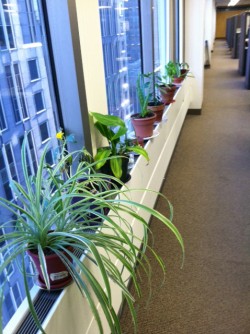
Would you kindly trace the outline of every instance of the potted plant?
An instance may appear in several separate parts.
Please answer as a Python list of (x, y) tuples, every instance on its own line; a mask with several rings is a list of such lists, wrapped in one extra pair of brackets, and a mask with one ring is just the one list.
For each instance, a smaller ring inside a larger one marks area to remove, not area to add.
[(173, 82), (174, 84), (178, 84), (182, 83), (182, 82), (185, 78), (186, 77), (189, 70), (189, 65), (186, 63), (185, 62), (181, 63), (176, 62), (175, 65), (175, 72), (176, 72), (174, 76)]
[(110, 115), (105, 115), (94, 112), (90, 112), (95, 121), (94, 124), (96, 128), (100, 133), (108, 142), (108, 146), (104, 147), (98, 148), (93, 160), (96, 161), (95, 169), (101, 170), (107, 174), (112, 175), (124, 182), (128, 181), (130, 177), (128, 173), (128, 167), (129, 157), (130, 153), (134, 153), (143, 156), (148, 162), (149, 160), (148, 153), (142, 146), (137, 144), (134, 140), (129, 139), (127, 135), (128, 130), (124, 121), (120, 118), (116, 116)]
[(132, 124), (134, 128), (136, 137), (140, 139), (143, 138), (148, 138), (152, 136), (156, 117), (155, 113), (148, 109), (148, 105), (150, 97), (150, 90), (146, 89), (149, 87), (150, 83), (146, 82), (145, 78), (143, 74), (139, 74), (137, 80), (136, 85), (136, 89), (139, 101), (140, 107), (140, 112), (137, 113), (132, 115), (131, 118)]
[(176, 66), (174, 62), (170, 61), (165, 65), (164, 70), (164, 74), (160, 77), (158, 77), (157, 87), (158, 87), (160, 92), (162, 101), (166, 104), (165, 105), (169, 104), (173, 102), (174, 102), (173, 98), (175, 94), (177, 87), (173, 82), (174, 81), (174, 77), (176, 74)]
[(154, 72), (150, 72), (146, 74), (144, 74), (144, 79), (145, 77), (147, 81), (148, 80), (145, 84), (145, 89), (149, 89), (149, 99), (147, 109), (150, 110), (156, 114), (156, 117), (155, 122), (161, 122), (165, 105), (158, 94), (157, 93), (156, 79), (156, 75)]
[[(96, 166), (80, 162), (75, 173), (70, 175), (64, 182), (58, 182), (58, 174), (69, 157), (65, 156), (48, 172), (45, 167), (46, 148), (41, 157), (36, 175), (29, 177), (26, 153), (27, 137), (25, 137), (22, 149), (22, 164), (24, 179), (24, 185), (12, 180), (11, 185), (16, 197), (16, 201), (9, 201), (4, 198), (0, 198), (0, 206), (9, 211), (11, 215), (10, 221), (0, 224), (5, 232), (0, 238), (1, 250), (5, 255), (0, 266), (0, 274), (14, 260), (21, 261), (20, 267), (30, 311), (40, 331), (45, 333), (35, 310), (28, 286), (28, 275), (25, 269), (24, 257), (27, 251), (35, 256), (37, 260), (39, 273), (38, 284), (45, 289), (62, 288), (64, 284), (75, 282), (80, 292), (87, 300), (97, 323), (100, 333), (103, 333), (103, 324), (98, 310), (96, 300), (102, 309), (112, 334), (121, 333), (119, 319), (112, 306), (111, 289), (111, 281), (119, 286), (125, 299), (129, 304), (133, 320), (137, 321), (133, 303), (134, 299), (127, 287), (127, 279), (123, 275), (123, 270), (118, 270), (115, 264), (117, 259), (129, 274), (138, 292), (141, 290), (134, 271), (136, 263), (140, 264), (145, 255), (146, 249), (151, 250), (147, 245), (148, 224), (141, 215), (137, 213), (138, 208), (157, 218), (163, 224), (172, 231), (184, 250), (183, 241), (179, 232), (172, 222), (172, 209), (170, 205), (170, 218), (166, 217), (156, 210), (143, 205), (130, 199), (130, 195), (134, 191), (125, 187), (121, 189), (107, 187), (96, 194), (92, 194), (84, 185), (92, 182), (96, 184), (105, 184), (107, 176), (99, 173), (89, 173), (89, 169)], [(102, 224), (91, 231), (78, 221), (79, 216), (88, 221), (90, 212), (97, 217), (102, 218)], [(136, 224), (142, 224), (144, 232), (143, 237), (138, 244), (138, 238), (134, 233), (130, 220), (136, 220)], [(47, 256), (57, 257), (59, 261), (59, 272), (55, 272), (55, 266), (50, 264), (50, 260)], [(97, 268), (92, 272), (86, 264), (87, 259)], [(153, 256), (163, 267), (163, 262), (152, 249)], [(76, 203), (72, 203), (72, 198), (76, 195), (82, 198)], [(102, 209), (108, 206), (110, 214), (106, 216)], [(72, 152), (71, 157), (76, 157), (82, 152)], [(78, 257), (75, 251), (83, 255)], [(86, 181), (81, 182), (83, 175)], [(99, 274), (97, 279), (96, 270)], [(53, 271), (49, 273), (51, 267)]]

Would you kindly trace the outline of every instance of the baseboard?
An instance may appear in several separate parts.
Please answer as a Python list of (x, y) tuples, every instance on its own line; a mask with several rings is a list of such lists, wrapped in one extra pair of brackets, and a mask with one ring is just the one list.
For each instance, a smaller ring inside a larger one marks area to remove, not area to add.
[(201, 107), (200, 109), (188, 109), (188, 110), (187, 114), (190, 115), (201, 115), (202, 111)]

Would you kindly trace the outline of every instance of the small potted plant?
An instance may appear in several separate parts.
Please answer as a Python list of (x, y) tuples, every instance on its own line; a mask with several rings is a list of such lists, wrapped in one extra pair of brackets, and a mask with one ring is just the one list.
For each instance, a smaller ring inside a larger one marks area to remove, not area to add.
[(176, 84), (181, 84), (182, 82), (185, 78), (186, 77), (189, 70), (189, 65), (186, 63), (185, 62), (181, 63), (176, 62), (175, 65), (175, 72), (176, 72), (174, 76), (173, 83)]
[(167, 105), (172, 103), (173, 102), (174, 102), (173, 98), (175, 94), (177, 87), (178, 86), (173, 83), (174, 79), (175, 74), (176, 76), (176, 66), (174, 62), (170, 61), (165, 65), (164, 70), (164, 75), (158, 77), (157, 87), (158, 87), (160, 92), (162, 101)]
[[(142, 263), (142, 259), (146, 257), (145, 251), (151, 249), (147, 244), (149, 226), (141, 214), (137, 213), (138, 208), (157, 218), (164, 225), (171, 230), (184, 250), (183, 241), (179, 232), (172, 222), (172, 209), (171, 205), (169, 219), (156, 210), (129, 199), (133, 189), (106, 188), (96, 194), (92, 194), (84, 184), (95, 183), (105, 183), (106, 176), (99, 173), (89, 173), (89, 169), (95, 166), (79, 163), (76, 172), (72, 174), (63, 182), (58, 182), (58, 174), (69, 157), (65, 156), (48, 173), (45, 167), (45, 157), (47, 152), (46, 148), (40, 160), (37, 172), (33, 177), (29, 177), (26, 150), (27, 136), (24, 140), (21, 154), (24, 179), (24, 185), (12, 180), (11, 185), (16, 197), (16, 201), (9, 201), (4, 198), (0, 198), (0, 206), (9, 211), (11, 215), (10, 221), (0, 223), (5, 232), (0, 236), (1, 250), (5, 255), (0, 266), (0, 274), (13, 261), (19, 261), (29, 308), (39, 330), (45, 334), (43, 327), (38, 318), (30, 293), (28, 285), (28, 274), (25, 268), (25, 252), (31, 254), (38, 266), (38, 285), (47, 290), (62, 288), (66, 283), (75, 282), (80, 292), (87, 300), (100, 332), (103, 333), (103, 325), (98, 309), (100, 305), (112, 334), (121, 333), (119, 319), (112, 305), (111, 281), (119, 286), (125, 301), (129, 303), (132, 318), (136, 323), (136, 315), (134, 307), (134, 299), (127, 287), (127, 277), (123, 276), (125, 270), (116, 268), (116, 259), (130, 275), (138, 293), (140, 292), (139, 283), (134, 271), (136, 263)], [(88, 228), (78, 222), (79, 216), (88, 221), (90, 212), (102, 219), (102, 225), (90, 232)], [(133, 230), (132, 219), (143, 226), (144, 235), (139, 241)], [(163, 263), (157, 254), (152, 250), (152, 254), (163, 268)], [(59, 262), (58, 267), (59, 271), (55, 271), (55, 265), (50, 263), (56, 258)], [(82, 199), (76, 203), (72, 203), (72, 199), (76, 194)], [(108, 206), (110, 214), (106, 216), (101, 209)], [(87, 182), (80, 185), (78, 181), (84, 176)], [(88, 260), (95, 266), (93, 273), (89, 267)], [(72, 152), (69, 156), (76, 157), (82, 152)], [(83, 255), (77, 257), (75, 251)], [(98, 209), (93, 209), (93, 202)], [(143, 193), (151, 191), (143, 189)], [(0, 283), (4, 290), (4, 282)], [(146, 259), (148, 266), (150, 260)], [(167, 199), (163, 197), (168, 205)]]
[(136, 137), (141, 139), (142, 138), (148, 138), (152, 136), (153, 134), (154, 125), (156, 118), (156, 117), (155, 113), (148, 109), (148, 105), (150, 97), (150, 91), (148, 88), (150, 84), (150, 82), (146, 82), (145, 77), (143, 74), (139, 74), (137, 80), (136, 85), (136, 89), (139, 101), (140, 107), (140, 112), (139, 112), (135, 114), (131, 115), (131, 118), (132, 124), (134, 128)]
[(150, 110), (156, 114), (156, 117), (155, 122), (161, 122), (165, 105), (158, 94), (157, 93), (156, 79), (156, 75), (154, 72), (150, 72), (146, 74), (144, 74), (144, 79), (145, 77), (147, 81), (148, 80), (145, 84), (145, 89), (149, 89), (149, 99), (147, 109)]
[(94, 124), (96, 128), (100, 133), (108, 142), (108, 146), (104, 147), (98, 148), (93, 160), (97, 162), (96, 163), (95, 168), (109, 175), (112, 175), (119, 179), (123, 182), (127, 182), (130, 178), (128, 171), (128, 167), (129, 157), (130, 153), (134, 153), (143, 156), (149, 162), (148, 152), (140, 145), (135, 142), (135, 140), (129, 139), (127, 135), (128, 130), (124, 121), (120, 118), (116, 116), (110, 115), (105, 115), (94, 112), (90, 112), (95, 121)]

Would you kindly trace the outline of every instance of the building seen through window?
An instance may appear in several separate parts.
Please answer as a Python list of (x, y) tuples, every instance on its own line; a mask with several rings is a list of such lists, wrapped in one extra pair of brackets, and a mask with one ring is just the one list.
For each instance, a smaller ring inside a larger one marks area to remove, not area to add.
[[(30, 175), (36, 172), (39, 159), (44, 146), (48, 139), (52, 138), (46, 159), (48, 163), (53, 164), (53, 150), (57, 147), (56, 131), (59, 127), (57, 117), (57, 110), (55, 102), (50, 71), (45, 31), (44, 27), (41, 0), (0, 0), (0, 7), (0, 85), (1, 89), (0, 104), (0, 196), (15, 201), (15, 196), (9, 186), (9, 181), (12, 179), (23, 182), (20, 153), (24, 135), (28, 134), (27, 156), (28, 170)], [(25, 296), (22, 280), (19, 276), (19, 270), (16, 263), (11, 263), (1, 275), (1, 282), (7, 278), (5, 286), (4, 301), (2, 312), (3, 318), (4, 327), (20, 305)], [(11, 218), (5, 210), (0, 208), (0, 236), (4, 233), (3, 223)], [(26, 271), (33, 273), (33, 267), (27, 255), (26, 264)], [(32, 276), (29, 280), (30, 288), (34, 284)], [(0, 251), (0, 262), (5, 255)]]
[(101, 25), (104, 60), (106, 85), (108, 108), (110, 114), (118, 116), (124, 119), (128, 119), (130, 114), (135, 113), (138, 107), (136, 91), (136, 80), (141, 70), (141, 42), (140, 31), (139, 8), (138, 0), (99, 0), (99, 4)]

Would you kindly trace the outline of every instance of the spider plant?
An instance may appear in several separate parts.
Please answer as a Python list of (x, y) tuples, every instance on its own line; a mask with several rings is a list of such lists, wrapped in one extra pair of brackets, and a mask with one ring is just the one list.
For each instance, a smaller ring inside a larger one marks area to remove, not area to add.
[[(68, 270), (69, 274), (81, 293), (86, 299), (97, 323), (100, 333), (103, 333), (103, 323), (97, 307), (99, 303), (110, 328), (110, 332), (114, 334), (121, 333), (119, 319), (112, 305), (111, 281), (117, 284), (121, 289), (124, 299), (128, 304), (136, 327), (136, 315), (134, 307), (134, 297), (127, 288), (127, 277), (124, 277), (124, 268), (128, 273), (139, 295), (140, 287), (138, 279), (135, 273), (135, 264), (137, 263), (147, 270), (141, 259), (147, 259), (145, 252), (148, 248), (164, 271), (164, 265), (162, 260), (148, 245), (149, 226), (142, 213), (145, 212), (155, 217), (171, 231), (177, 239), (183, 251), (183, 241), (179, 232), (172, 222), (172, 207), (166, 198), (161, 194), (170, 210), (170, 216), (166, 217), (158, 211), (135, 201), (130, 198), (131, 193), (140, 191), (145, 192), (151, 191), (144, 189), (140, 190), (105, 186), (107, 179), (106, 175), (94, 172), (96, 163), (89, 164), (85, 162), (78, 163), (75, 173), (70, 173), (69, 177), (63, 182), (58, 182), (61, 169), (69, 159), (67, 153), (51, 170), (46, 169), (45, 159), (47, 148), (43, 152), (36, 175), (29, 177), (26, 153), (27, 137), (25, 137), (21, 153), (24, 185), (12, 180), (11, 185), (17, 201), (9, 201), (0, 197), (0, 206), (8, 210), (13, 218), (9, 221), (0, 224), (6, 233), (0, 236), (1, 252), (6, 254), (0, 266), (0, 274), (12, 261), (21, 259), (20, 267), (30, 311), (40, 331), (46, 333), (36, 313), (28, 286), (28, 275), (25, 269), (25, 262), (24, 258), (27, 251), (35, 253), (39, 257), (42, 278), (45, 286), (48, 290), (52, 289), (52, 284), (48, 270), (47, 253), (52, 253), (57, 255)], [(139, 239), (133, 230), (132, 221), (142, 225), (144, 232), (143, 237)], [(103, 221), (100, 223), (88, 228), (90, 214)], [(94, 194), (89, 190), (89, 183), (101, 185), (100, 190)], [(98, 278), (86, 265), (88, 259), (98, 270)], [(74, 159), (79, 161), (78, 156), (82, 151), (69, 154)], [(118, 259), (123, 269), (119, 270), (115, 263)], [(71, 201), (75, 196), (79, 196), (77, 202)], [(104, 214), (106, 208), (109, 208), (109, 215)], [(81, 257), (76, 256), (76, 251), (80, 252)]]

